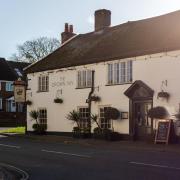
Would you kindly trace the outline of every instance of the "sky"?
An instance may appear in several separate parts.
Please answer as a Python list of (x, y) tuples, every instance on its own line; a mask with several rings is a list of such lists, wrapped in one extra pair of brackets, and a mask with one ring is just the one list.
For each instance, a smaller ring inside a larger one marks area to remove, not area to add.
[(64, 28), (64, 23), (66, 22), (74, 25), (74, 32), (78, 34), (85, 33), (89, 32), (94, 30), (94, 14), (95, 10), (100, 9), (107, 9), (111, 10), (112, 16), (112, 26), (123, 23), (129, 21), (143, 19), (168, 13), (173, 11), (180, 10), (180, 0), (0, 0), (0, 56), (9, 59), (12, 55), (12, 54), (17, 52), (17, 46), (28, 40), (36, 39), (36, 38), (44, 36), (56, 38), (60, 39), (60, 35)]

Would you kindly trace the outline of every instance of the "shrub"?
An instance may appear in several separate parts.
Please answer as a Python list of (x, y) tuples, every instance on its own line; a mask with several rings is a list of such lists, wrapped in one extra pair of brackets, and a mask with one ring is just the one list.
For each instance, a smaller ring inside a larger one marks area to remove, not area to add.
[(35, 133), (38, 134), (44, 134), (46, 132), (47, 128), (47, 124), (39, 124), (35, 123), (37, 124), (33, 124), (32, 128), (33, 128)]
[(148, 115), (150, 118), (161, 119), (167, 119), (169, 116), (169, 114), (166, 108), (161, 106), (156, 106), (158, 107), (155, 107), (149, 110)]
[(105, 117), (108, 119), (116, 120), (120, 117), (120, 113), (118, 109), (111, 107), (107, 108), (107, 110), (105, 112)]

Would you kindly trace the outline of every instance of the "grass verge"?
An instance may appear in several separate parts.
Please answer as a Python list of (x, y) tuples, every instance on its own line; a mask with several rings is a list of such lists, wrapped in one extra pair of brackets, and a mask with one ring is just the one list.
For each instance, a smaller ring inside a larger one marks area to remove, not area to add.
[(25, 134), (25, 127), (18, 127), (14, 128), (10, 128), (5, 130), (0, 130), (0, 133), (12, 133)]

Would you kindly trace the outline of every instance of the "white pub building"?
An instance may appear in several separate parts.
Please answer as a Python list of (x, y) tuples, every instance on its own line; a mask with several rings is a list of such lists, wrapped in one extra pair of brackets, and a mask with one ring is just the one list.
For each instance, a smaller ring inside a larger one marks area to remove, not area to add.
[[(27, 107), (27, 131), (33, 131), (32, 126), (34, 123), (28, 113), (33, 110), (38, 110), (40, 114), (39, 122), (47, 125), (47, 132), (53, 134), (70, 134), (75, 126), (71, 121), (67, 120), (67, 114), (73, 110), (77, 110), (82, 113), (81, 126), (87, 127), (87, 117), (90, 109), (92, 115), (97, 113), (99, 125), (103, 128), (108, 128), (123, 135), (126, 138), (135, 134), (140, 138), (153, 134), (154, 130), (157, 126), (156, 121), (148, 117), (148, 112), (152, 107), (161, 106), (166, 108), (172, 116), (175, 125), (176, 135), (180, 135), (178, 127), (179, 121), (172, 115), (179, 112), (180, 100), (180, 11), (174, 12), (164, 15), (136, 21), (132, 21), (111, 27), (111, 11), (103, 9), (95, 11), (95, 28), (93, 32), (77, 35), (73, 33), (73, 26), (65, 23), (65, 31), (61, 34), (62, 38), (62, 43), (61, 47), (43, 59), (31, 65), (25, 69), (28, 79), (27, 100), (32, 101), (32, 105)], [(112, 107), (118, 109), (120, 113), (119, 119), (115, 120), (106, 119), (104, 113), (107, 107)], [(95, 97), (99, 97), (100, 101), (91, 101), (91, 110), (86, 102), (90, 94)], [(60, 104), (53, 101), (58, 98), (64, 101)], [(92, 124), (92, 132), (96, 125)]]

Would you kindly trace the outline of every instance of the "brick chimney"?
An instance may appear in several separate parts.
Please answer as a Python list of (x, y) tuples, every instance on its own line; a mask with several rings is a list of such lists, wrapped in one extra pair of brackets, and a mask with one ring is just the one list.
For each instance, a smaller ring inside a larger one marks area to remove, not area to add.
[(110, 26), (111, 24), (111, 11), (109, 10), (104, 9), (100, 9), (100, 10), (95, 11), (95, 31), (103, 30), (105, 28)]
[(67, 40), (71, 38), (75, 35), (77, 34), (73, 33), (73, 25), (68, 25), (68, 23), (65, 23), (64, 33), (63, 31), (61, 34), (61, 44), (62, 44), (67, 41)]

